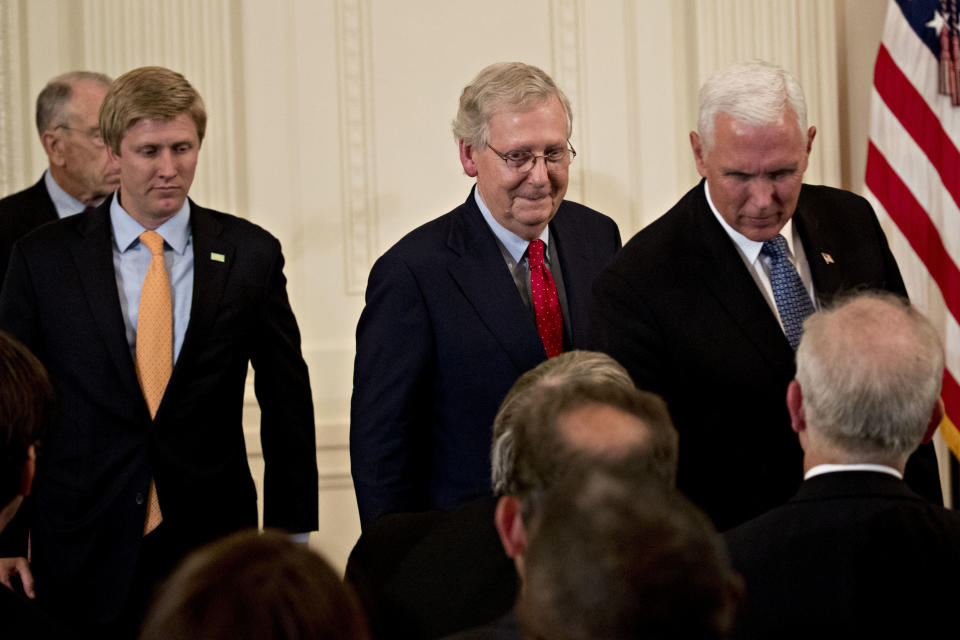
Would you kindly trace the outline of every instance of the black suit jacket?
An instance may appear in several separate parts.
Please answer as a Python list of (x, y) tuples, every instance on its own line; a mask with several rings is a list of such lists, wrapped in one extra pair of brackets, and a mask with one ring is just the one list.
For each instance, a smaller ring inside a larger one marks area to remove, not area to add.
[(960, 597), (960, 514), (929, 503), (893, 476), (876, 472), (843, 471), (816, 476), (804, 482), (791, 501), (725, 534), (735, 568), (743, 575), (747, 589), (746, 605), (741, 616), (741, 637), (749, 638), (951, 637), (956, 631), (956, 607)]
[[(489, 459), (492, 420), (501, 401), (517, 377), (547, 358), (531, 313), (525, 308), (493, 234), (483, 218), (471, 192), (463, 205), (408, 234), (376, 261), (368, 279), (366, 305), (358, 323), (350, 438), (352, 474), (363, 524), (385, 513), (448, 508), (490, 492)], [(571, 326), (565, 328), (573, 348), (583, 347), (586, 336), (586, 308), (592, 281), (620, 246), (619, 230), (611, 219), (582, 205), (564, 200), (550, 224), (551, 242), (556, 244), (566, 292)]]
[(244, 387), (249, 362), (256, 371), (254, 386), (262, 412), (261, 437), (265, 462), (264, 524), (294, 531), (311, 531), (317, 526), (318, 494), (312, 404), (307, 369), (300, 352), (300, 334), (287, 298), (280, 245), (270, 234), (245, 220), (190, 204), (194, 269), (192, 312), (182, 348), (155, 419), (151, 420), (137, 380), (121, 312), (113, 262), (109, 199), (96, 210), (50, 224), (23, 239), (15, 248), (0, 299), (0, 326), (22, 340), (45, 364), (57, 395), (58, 415), (43, 444), (33, 488), (32, 563), (39, 598), (66, 619), (100, 622), (117, 615), (131, 582), (140, 546), (150, 479), (155, 479), (167, 537), (183, 552), (223, 534), (257, 524), (256, 492), (247, 461), (242, 425)]
[(30, 187), (0, 200), (0, 286), (2, 284), (14, 243), (20, 238), (41, 225), (58, 219), (57, 212), (46, 188), (43, 176), (37, 183)]
[[(785, 399), (786, 389), (795, 372), (794, 354), (777, 320), (730, 239), (708, 207), (702, 181), (663, 216), (635, 235), (597, 280), (591, 310), (591, 345), (611, 355), (627, 368), (638, 386), (663, 395), (680, 436), (678, 488), (708, 513), (720, 531), (728, 529), (786, 501), (797, 490), (802, 473), (802, 452), (790, 425)], [(793, 219), (803, 244), (821, 306), (839, 293), (856, 288), (884, 289), (905, 296), (904, 283), (876, 218), (866, 199), (829, 187), (803, 185)], [(932, 446), (926, 446), (911, 460), (907, 479), (924, 495), (940, 499), (939, 480)]]
[(393, 514), (382, 517), (365, 529), (350, 555), (344, 578), (353, 585), (367, 614), (373, 636), (376, 640), (427, 638), (435, 638), (490, 622), (510, 610), (516, 597), (518, 580), (513, 561), (506, 556), (494, 524), (495, 498), (485, 497), (448, 511)]

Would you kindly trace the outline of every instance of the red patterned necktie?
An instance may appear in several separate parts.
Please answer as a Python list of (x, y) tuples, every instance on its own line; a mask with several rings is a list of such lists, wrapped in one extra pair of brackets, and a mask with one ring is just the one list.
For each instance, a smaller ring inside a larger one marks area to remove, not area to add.
[(539, 239), (530, 243), (528, 247), (528, 257), (531, 287), (537, 327), (548, 358), (556, 356), (563, 352), (563, 330), (562, 315), (555, 283), (551, 274), (544, 264), (544, 243)]

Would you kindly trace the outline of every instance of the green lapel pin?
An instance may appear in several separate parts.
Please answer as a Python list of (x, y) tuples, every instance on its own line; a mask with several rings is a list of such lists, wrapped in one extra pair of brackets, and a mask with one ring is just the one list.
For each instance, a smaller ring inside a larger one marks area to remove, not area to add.
[(225, 255), (221, 253), (211, 252), (210, 255), (210, 259), (213, 261), (223, 263), (225, 262)]

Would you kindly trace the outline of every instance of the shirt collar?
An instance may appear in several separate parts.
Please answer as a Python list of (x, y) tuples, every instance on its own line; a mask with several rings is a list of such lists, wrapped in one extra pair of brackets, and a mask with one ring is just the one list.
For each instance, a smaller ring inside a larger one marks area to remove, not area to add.
[[(759, 256), (764, 243), (750, 239), (731, 227), (715, 207), (710, 195), (708, 182), (704, 179), (704, 189), (708, 205), (718, 221), (731, 239), (738, 247), (750, 264), (755, 264)], [(780, 230), (780, 234), (784, 237), (787, 243), (791, 256), (795, 256), (792, 223), (792, 216)]]
[[(110, 215), (114, 238), (117, 246), (121, 252), (126, 252), (146, 229), (130, 216), (119, 203), (119, 189), (110, 203)], [(174, 251), (181, 255), (185, 252), (190, 236), (190, 202), (187, 198), (180, 210), (172, 217), (166, 221), (155, 230)]]
[[(474, 199), (485, 221), (498, 239), (516, 263), (520, 262), (530, 242), (522, 238), (506, 228), (495, 219), (481, 198), (478, 189), (474, 188)], [(549, 225), (547, 225), (539, 236), (544, 243), (545, 255), (549, 242)]]
[(899, 471), (891, 467), (884, 465), (868, 463), (859, 463), (855, 464), (822, 464), (816, 465), (807, 471), (804, 476), (804, 480), (820, 475), (828, 473), (846, 471), (868, 471), (884, 473), (894, 476), (902, 480), (903, 476)]
[(48, 170), (44, 170), (44, 183), (57, 212), (59, 218), (67, 217), (81, 212), (85, 209), (86, 205), (69, 194), (57, 183)]

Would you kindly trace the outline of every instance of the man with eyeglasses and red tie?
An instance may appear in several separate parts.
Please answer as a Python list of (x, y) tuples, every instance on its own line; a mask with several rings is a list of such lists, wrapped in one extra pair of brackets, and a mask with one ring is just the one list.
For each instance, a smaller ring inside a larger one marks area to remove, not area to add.
[(547, 358), (582, 345), (586, 337), (586, 308), (593, 280), (621, 245), (619, 230), (610, 218), (579, 204), (563, 200), (575, 151), (571, 144), (572, 114), (568, 99), (547, 74), (532, 65), (514, 62), (489, 65), (463, 90), (453, 130), (465, 174), (477, 181), (463, 205), (409, 233), (375, 262), (368, 279), (366, 305), (358, 323), (350, 434), (351, 466), (362, 524), (388, 513), (450, 508), (490, 493), (489, 453), (492, 421), (501, 400), (519, 376)]
[(75, 71), (58, 76), (50, 81), (38, 95), (36, 106), (36, 124), (41, 143), (49, 159), (49, 168), (36, 184), (0, 200), (0, 286), (3, 280), (13, 245), (18, 239), (44, 223), (73, 215), (100, 204), (119, 185), (119, 170), (109, 158), (99, 132), (98, 111), (111, 82), (110, 76), (88, 71)]

